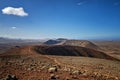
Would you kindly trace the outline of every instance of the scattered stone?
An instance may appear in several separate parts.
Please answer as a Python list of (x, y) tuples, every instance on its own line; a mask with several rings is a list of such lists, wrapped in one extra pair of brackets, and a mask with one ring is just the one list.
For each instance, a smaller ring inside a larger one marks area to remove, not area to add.
[(29, 68), (26, 70), (30, 71), (34, 69), (33, 68)]
[(45, 69), (47, 67), (45, 65), (41, 67), (41, 69)]
[(59, 79), (60, 78), (59, 75), (54, 76), (57, 78), (55, 79)]
[(59, 65), (52, 65), (54, 66), (52, 67), (61, 68), (61, 66)]
[(13, 77), (12, 75), (13, 80), (18, 80), (14, 74)]
[(12, 76), (11, 75), (7, 75), (6, 80), (12, 80)]
[(11, 76), (12, 75), (7, 75), (6, 79), (4, 80), (18, 80), (18, 79), (15, 75)]
[(87, 76), (87, 73), (84, 73), (81, 75), (86, 76)]
[(63, 70), (63, 71), (70, 72), (71, 70), (71, 68), (69, 68), (65, 67)]
[(70, 78), (68, 77), (66, 77), (65, 80), (70, 80)]
[(114, 78), (117, 80), (119, 80), (119, 78), (117, 77)]
[(48, 69), (48, 72), (51, 73), (57, 72), (57, 68), (56, 67), (52, 67)]
[(56, 78), (55, 74), (51, 74), (50, 76), (50, 80), (51, 78), (52, 80), (55, 79), (56, 79)]
[(73, 75), (72, 77), (73, 79), (77, 79), (79, 78), (75, 75)]
[(71, 73), (74, 75), (78, 75), (83, 74), (78, 70), (76, 70)]

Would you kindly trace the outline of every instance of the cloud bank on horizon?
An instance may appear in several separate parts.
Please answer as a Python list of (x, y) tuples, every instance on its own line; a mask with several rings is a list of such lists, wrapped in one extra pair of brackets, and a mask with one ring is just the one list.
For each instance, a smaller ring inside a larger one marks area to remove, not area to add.
[(17, 8), (11, 7), (4, 7), (6, 8), (2, 9), (2, 13), (4, 14), (11, 15), (22, 16), (20, 17), (28, 16), (28, 12), (27, 14), (22, 7)]

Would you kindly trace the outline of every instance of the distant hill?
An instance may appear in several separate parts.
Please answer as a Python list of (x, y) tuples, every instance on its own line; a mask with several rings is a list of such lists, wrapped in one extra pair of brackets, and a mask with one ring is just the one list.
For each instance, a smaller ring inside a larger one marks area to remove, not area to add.
[(0, 37), (0, 54), (5, 52), (11, 49), (12, 48), (19, 46), (32, 45), (38, 45), (42, 44), (41, 40), (37, 40), (25, 39), (14, 39), (8, 38)]
[(42, 40), (32, 39), (18, 39), (10, 38), (0, 37), (0, 43), (23, 43), (36, 42), (42, 42)]
[(63, 42), (59, 40), (51, 40), (53, 39), (49, 40), (45, 42), (44, 43), (44, 44), (51, 45), (57, 44)]
[(55, 40), (65, 41), (63, 40), (69, 40), (65, 38), (59, 38)]
[(19, 39), (14, 39), (8, 38), (0, 37), (0, 43), (6, 43), (19, 42), (23, 42), (23, 40)]
[(76, 46), (84, 47), (93, 49), (97, 50), (101, 50), (100, 49), (98, 46), (91, 42), (86, 40), (73, 40), (61, 39), (58, 39), (54, 40), (49, 40), (45, 42), (44, 43), (44, 44), (51, 45), (63, 45)]
[(79, 46), (93, 49), (98, 50), (100, 49), (98, 46), (91, 42), (86, 40), (65, 40), (67, 41), (62, 44), (64, 45), (77, 46)]

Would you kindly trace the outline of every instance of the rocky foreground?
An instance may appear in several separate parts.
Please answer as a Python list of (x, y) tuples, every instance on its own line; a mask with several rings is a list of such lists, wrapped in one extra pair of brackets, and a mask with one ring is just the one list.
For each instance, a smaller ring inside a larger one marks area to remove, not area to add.
[[(2, 54), (0, 56), (0, 80), (120, 80), (120, 75), (119, 77), (120, 72), (120, 68), (117, 68), (118, 66), (116, 64), (120, 64), (118, 61), (115, 61), (115, 64), (113, 63), (114, 67), (112, 66), (113, 70), (115, 68), (116, 70), (116, 67), (118, 70), (118, 75), (117, 72), (112, 74), (112, 71), (109, 71), (109, 73), (103, 74), (98, 71), (103, 71), (104, 66), (102, 67), (101, 68), (102, 62), (99, 66), (97, 65), (95, 66), (98, 67), (97, 71), (94, 71), (94, 67), (91, 67), (89, 66), (94, 64), (95, 63), (91, 63), (88, 65), (76, 66), (77, 64), (80, 65), (83, 63), (81, 62), (79, 62), (75, 64), (74, 63), (78, 61), (72, 62), (68, 62), (72, 59), (72, 57), (68, 58), (69, 59), (63, 57), (65, 56), (58, 57), (56, 56), (42, 55), (35, 52), (32, 47), (23, 47), (25, 48), (17, 49), (13, 50), (8, 53)], [(86, 67), (90, 67), (88, 69), (83, 68)], [(87, 60), (87, 58), (82, 59), (85, 60)], [(69, 61), (67, 61), (68, 59)], [(84, 60), (83, 62), (85, 62)], [(88, 64), (87, 62), (86, 64)], [(89, 69), (91, 68), (91, 70)], [(77, 58), (76, 59), (77, 61)]]

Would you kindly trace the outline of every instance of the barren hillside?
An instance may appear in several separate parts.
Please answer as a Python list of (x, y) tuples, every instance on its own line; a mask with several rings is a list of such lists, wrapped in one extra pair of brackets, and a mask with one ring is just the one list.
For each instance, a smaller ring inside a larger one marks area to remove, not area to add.
[(62, 44), (64, 45), (68, 45), (75, 46), (79, 46), (93, 49), (98, 50), (100, 49), (98, 46), (91, 42), (86, 40), (68, 40), (64, 43)]
[(101, 48), (102, 52), (104, 52), (111, 56), (115, 57), (119, 59), (120, 59), (120, 41), (91, 41), (96, 44)]
[(44, 43), (44, 44), (51, 45), (64, 45), (73, 46), (77, 46), (84, 47), (96, 50), (100, 50), (100, 48), (95, 44), (89, 41), (85, 40), (62, 40), (64, 39), (60, 40), (62, 39), (59, 39), (55, 40), (49, 40), (45, 42)]
[(94, 50), (95, 49), (84, 48), (86, 47), (72, 46), (65, 46), (58, 45), (54, 46), (36, 46), (35, 49), (37, 52), (41, 54), (41, 53), (47, 55), (55, 55), (70, 56), (82, 56), (87, 57), (98, 58), (105, 59), (116, 60), (118, 60), (114, 58), (110, 56), (109, 56), (106, 54), (102, 52)]
[[(41, 55), (45, 52), (52, 53), (51, 50), (57, 52), (55, 51), (56, 49), (58, 53), (61, 49), (65, 51), (62, 51), (62, 54), (67, 50), (73, 51), (72, 47), (66, 46), (65, 48), (62, 46), (55, 46), (51, 47), (45, 46), (43, 47), (37, 46), (37, 50), (38, 49), (44, 52), (39, 52), (37, 51), (36, 53), (36, 46), (24, 46), (26, 47), (19, 48), (15, 48), (3, 54), (0, 54), (0, 75), (0, 79), (6, 79), (6, 75), (8, 79), (9, 77), (14, 75), (15, 76), (11, 78), (14, 80), (119, 80), (120, 68), (119, 69), (120, 62), (118, 61), (113, 61), (109, 60), (92, 58), (84, 57), (62, 56), (52, 56), (45, 54), (47, 55)], [(76, 47), (74, 48), (76, 49), (80, 48), (78, 49), (82, 52), (80, 53), (85, 53), (86, 50), (87, 51), (89, 52), (89, 49)], [(103, 54), (104, 53), (98, 52), (96, 53), (101, 54)], [(93, 52), (91, 53), (97, 52), (93, 50)], [(114, 58), (109, 57), (112, 59)], [(85, 49), (85, 51), (83, 50)], [(70, 54), (72, 54), (71, 52)], [(18, 79), (15, 79), (16, 78)]]

